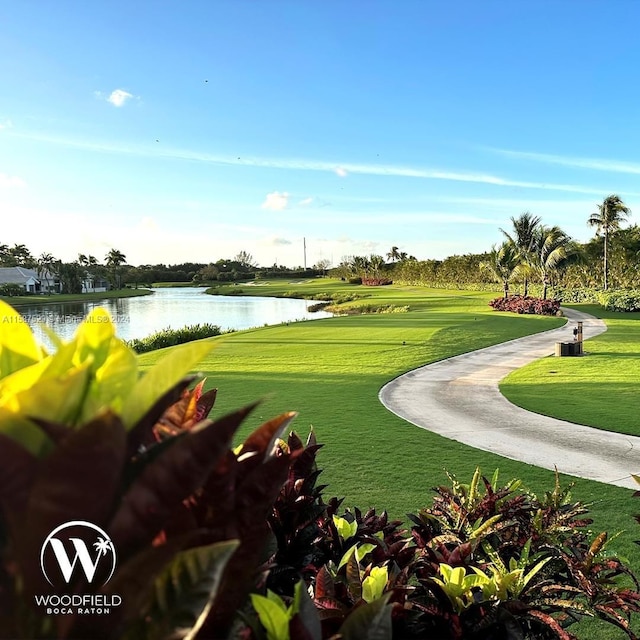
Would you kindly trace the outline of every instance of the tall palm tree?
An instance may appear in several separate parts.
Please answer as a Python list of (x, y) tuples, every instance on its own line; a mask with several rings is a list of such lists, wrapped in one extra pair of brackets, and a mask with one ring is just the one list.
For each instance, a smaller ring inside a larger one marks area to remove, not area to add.
[(495, 244), (488, 256), (488, 260), (480, 264), (481, 271), (485, 272), (493, 279), (502, 283), (504, 296), (505, 300), (509, 294), (509, 282), (517, 273), (521, 262), (519, 253), (517, 247), (511, 242), (505, 242), (496, 248)]
[(121, 288), (121, 284), (119, 276), (119, 268), (121, 265), (126, 263), (126, 256), (118, 250), (112, 248), (105, 257), (105, 263), (112, 271), (112, 275), (114, 284), (117, 289)]
[(610, 234), (620, 228), (620, 223), (626, 219), (631, 212), (630, 208), (628, 208), (618, 195), (612, 194), (603, 200), (602, 204), (597, 205), (598, 211), (590, 216), (588, 220), (588, 225), (596, 227), (596, 235), (602, 234), (604, 242), (603, 257), (603, 286), (604, 290), (608, 290), (608, 267), (609, 239)]
[(385, 261), (383, 256), (374, 254), (369, 257), (369, 265), (371, 269), (373, 277), (378, 277), (385, 265)]
[(391, 250), (386, 254), (386, 256), (389, 260), (394, 262), (398, 260), (399, 260), (400, 255), (399, 254), (399, 247), (395, 246), (392, 246)]
[(525, 266), (521, 269), (524, 281), (524, 295), (528, 296), (528, 274), (529, 270), (525, 267), (531, 262), (536, 232), (540, 225), (541, 218), (537, 216), (533, 216), (530, 212), (525, 212), (516, 218), (511, 216), (511, 220), (514, 230), (510, 233), (501, 228), (501, 231), (511, 243), (515, 245), (520, 254), (521, 260)]
[(56, 260), (50, 253), (43, 253), (38, 258), (36, 262), (36, 271), (39, 277), (44, 278), (47, 286), (47, 294), (50, 295), (51, 293), (49, 282), (49, 277), (53, 272), (53, 266)]
[(576, 252), (576, 247), (570, 236), (557, 226), (550, 227), (541, 226), (536, 229), (532, 250), (530, 266), (533, 272), (537, 273), (543, 286), (543, 299), (546, 299), (548, 287), (551, 282), (551, 277), (568, 258)]

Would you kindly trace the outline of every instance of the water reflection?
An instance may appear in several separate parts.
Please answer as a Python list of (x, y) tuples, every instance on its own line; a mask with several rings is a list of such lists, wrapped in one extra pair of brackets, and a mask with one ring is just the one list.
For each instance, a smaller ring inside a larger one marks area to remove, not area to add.
[(71, 338), (81, 320), (94, 308), (100, 306), (106, 308), (114, 319), (118, 336), (124, 339), (142, 338), (165, 328), (180, 328), (186, 325), (209, 323), (218, 325), (223, 329), (243, 329), (292, 321), (330, 317), (330, 313), (322, 312), (311, 313), (306, 309), (313, 302), (304, 300), (254, 297), (213, 296), (204, 294), (205, 288), (182, 287), (154, 289), (152, 295), (138, 297), (112, 299), (82, 303), (56, 303), (22, 306), (18, 309), (40, 339), (46, 341), (43, 324), (65, 339)]

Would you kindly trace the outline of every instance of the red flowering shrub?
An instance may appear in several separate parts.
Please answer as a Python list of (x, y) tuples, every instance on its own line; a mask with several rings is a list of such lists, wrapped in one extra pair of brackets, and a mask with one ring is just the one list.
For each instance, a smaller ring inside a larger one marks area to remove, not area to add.
[(387, 278), (375, 277), (365, 277), (361, 279), (361, 283), (366, 286), (378, 286), (389, 285), (393, 283), (392, 279)]
[(553, 316), (558, 314), (560, 307), (560, 300), (547, 300), (533, 297), (511, 296), (506, 298), (502, 297), (490, 301), (489, 305), (496, 310), (516, 313), (521, 314), (529, 314)]

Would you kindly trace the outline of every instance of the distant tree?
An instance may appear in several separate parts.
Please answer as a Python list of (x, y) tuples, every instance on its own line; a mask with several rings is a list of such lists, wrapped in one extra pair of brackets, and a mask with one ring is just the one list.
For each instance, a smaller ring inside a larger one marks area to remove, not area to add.
[(246, 251), (242, 250), (234, 257), (233, 261), (238, 263), (243, 270), (249, 270), (257, 268), (258, 264), (254, 259), (252, 255)]
[(399, 247), (395, 246), (392, 246), (390, 250), (386, 255), (386, 256), (390, 261), (395, 262), (399, 260), (400, 258)]
[(36, 265), (36, 271), (39, 277), (45, 280), (47, 288), (47, 293), (49, 296), (51, 292), (49, 282), (49, 276), (53, 274), (53, 269), (56, 259), (49, 253), (42, 253), (37, 260)]
[(84, 267), (77, 262), (65, 263), (57, 261), (52, 265), (55, 275), (59, 278), (61, 289), (61, 293), (77, 294), (82, 293), (82, 286), (85, 274)]
[(7, 245), (0, 245), (0, 266), (7, 267), (21, 266), (27, 268), (35, 268), (36, 262), (29, 249), (23, 244), (16, 244), (12, 247), (8, 247)]
[(561, 229), (557, 226), (550, 227), (541, 226), (536, 229), (530, 266), (539, 277), (543, 286), (543, 299), (546, 299), (551, 276), (578, 250), (570, 237)]
[(105, 264), (110, 270), (112, 281), (114, 288), (119, 289), (122, 287), (120, 266), (126, 263), (126, 256), (118, 250), (112, 248), (105, 257)]
[(197, 273), (198, 281), (209, 282), (217, 280), (218, 275), (220, 271), (218, 267), (215, 264), (211, 263), (200, 269)]
[(378, 276), (385, 266), (385, 261), (383, 256), (374, 254), (371, 254), (368, 260), (371, 273), (374, 278)]
[(512, 242), (507, 241), (503, 243), (498, 247), (494, 246), (488, 256), (488, 259), (480, 264), (480, 269), (493, 279), (502, 283), (503, 289), (503, 297), (507, 298), (509, 294), (509, 282), (517, 273), (518, 268), (521, 263), (519, 252)]
[(323, 274), (321, 275), (325, 275), (331, 264), (331, 261), (328, 259), (319, 259), (314, 266), (314, 269), (321, 272)]
[(524, 212), (517, 218), (511, 216), (511, 220), (514, 230), (510, 233), (501, 228), (501, 231), (511, 243), (515, 246), (519, 253), (523, 265), (521, 270), (524, 282), (524, 295), (528, 296), (528, 279), (533, 253), (534, 245), (536, 238), (536, 232), (540, 225), (541, 220), (540, 217), (534, 216), (529, 212)]
[(598, 211), (592, 214), (588, 220), (588, 225), (596, 227), (596, 235), (602, 235), (604, 240), (603, 249), (603, 286), (604, 290), (608, 290), (609, 256), (609, 244), (610, 234), (620, 228), (620, 224), (626, 219), (631, 212), (630, 208), (624, 203), (618, 195), (612, 194), (603, 200), (602, 204), (597, 205)]

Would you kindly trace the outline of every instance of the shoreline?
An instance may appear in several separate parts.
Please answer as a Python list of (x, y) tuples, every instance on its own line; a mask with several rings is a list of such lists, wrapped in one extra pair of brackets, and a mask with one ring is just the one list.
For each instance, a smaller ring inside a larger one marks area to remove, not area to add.
[(44, 294), (25, 296), (0, 296), (0, 300), (17, 309), (22, 306), (46, 304), (60, 304), (91, 301), (144, 296), (153, 294), (153, 291), (146, 289), (125, 289), (123, 290), (78, 294), (56, 294), (48, 295)]

